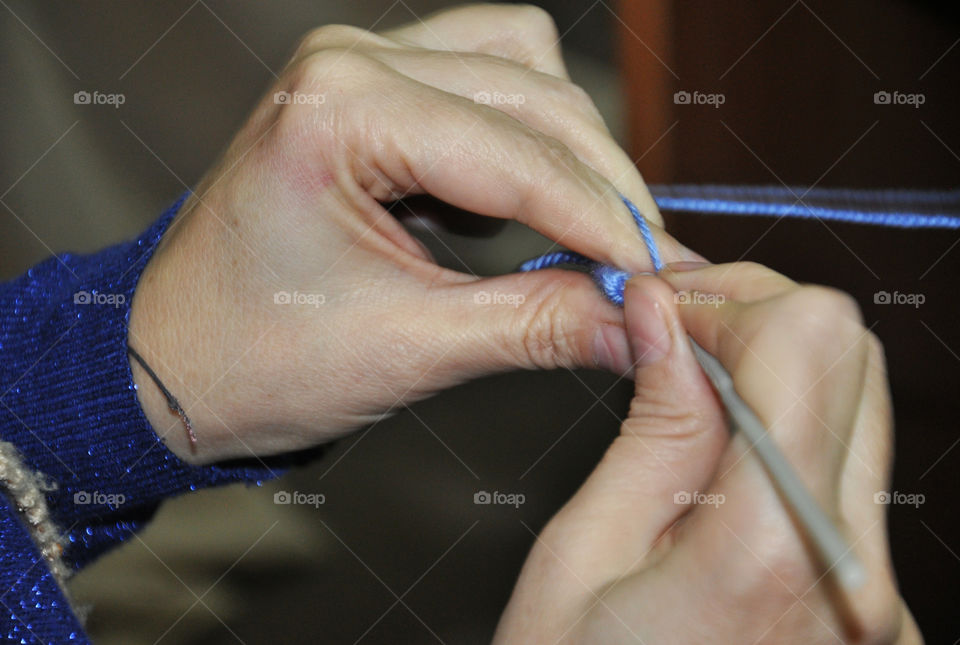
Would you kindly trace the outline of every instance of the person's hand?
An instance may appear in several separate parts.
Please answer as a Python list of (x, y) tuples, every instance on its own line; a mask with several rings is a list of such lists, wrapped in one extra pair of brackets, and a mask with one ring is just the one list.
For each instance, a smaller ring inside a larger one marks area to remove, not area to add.
[[(586, 275), (556, 270), (483, 279), (439, 267), (382, 204), (407, 195), (428, 194), (461, 209), (493, 218), (516, 219), (573, 250), (632, 271), (650, 270), (648, 255), (619, 193), (633, 199), (655, 224), (662, 222), (638, 172), (612, 139), (585, 93), (567, 80), (551, 20), (532, 7), (474, 6), (442, 13), (422, 23), (381, 34), (344, 26), (325, 27), (310, 33), (214, 169), (206, 175), (170, 227), (143, 274), (132, 304), (129, 341), (184, 406), (200, 439), (194, 452), (178, 419), (137, 363), (131, 364), (146, 417), (173, 452), (194, 463), (278, 453), (319, 444), (374, 421), (394, 409), (475, 376), (512, 368), (597, 366), (615, 369), (630, 363), (620, 312), (605, 302)], [(655, 226), (655, 234), (668, 259), (694, 257)]]
[[(747, 263), (694, 268), (687, 264), (660, 276), (633, 277), (626, 288), (625, 319), (636, 363), (636, 393), (622, 430), (586, 483), (547, 525), (533, 547), (498, 629), (496, 643), (527, 643), (917, 643), (922, 639), (896, 588), (887, 541), (884, 506), (874, 498), (889, 485), (892, 434), (890, 401), (880, 342), (863, 327), (853, 299), (826, 288), (800, 286), (773, 271)], [(826, 512), (835, 520), (867, 568), (867, 583), (853, 595), (844, 595), (814, 558), (763, 469), (741, 435), (730, 438), (724, 414), (688, 343), (688, 333), (727, 367), (740, 394), (753, 408)]]

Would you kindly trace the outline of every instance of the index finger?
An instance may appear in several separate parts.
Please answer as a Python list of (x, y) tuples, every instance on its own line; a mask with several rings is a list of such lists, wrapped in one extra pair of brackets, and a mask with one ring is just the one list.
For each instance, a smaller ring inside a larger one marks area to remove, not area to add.
[[(530, 5), (504, 5), (480, 4), (443, 10), (423, 20), (380, 34), (382, 36), (406, 45), (443, 51), (481, 53), (513, 61), (529, 69), (569, 81), (570, 77), (563, 60), (557, 27), (549, 13), (538, 7)], [(627, 164), (618, 176), (609, 178), (616, 184), (626, 187), (629, 197), (640, 207), (651, 222), (663, 226), (663, 218), (655, 201), (635, 164), (623, 155)], [(462, 73), (475, 75), (468, 60), (462, 60)]]
[[(318, 70), (324, 84), (337, 85), (338, 93), (330, 92), (327, 107), (342, 113), (341, 130), (332, 145), (347, 143), (351, 166), (343, 169), (345, 182), (358, 181), (370, 198), (366, 205), (374, 210), (372, 200), (395, 198), (397, 194), (428, 193), (456, 207), (482, 215), (519, 221), (562, 245), (588, 257), (632, 272), (651, 271), (652, 264), (634, 219), (612, 184), (584, 163), (564, 144), (539, 132), (501, 112), (410, 79), (369, 58), (349, 54), (358, 65), (343, 65), (343, 57), (332, 51), (328, 70)], [(666, 262), (699, 258), (654, 225), (652, 233)], [(325, 136), (315, 152), (330, 161), (330, 143)], [(290, 106), (312, 111), (302, 119), (314, 119), (312, 106)], [(389, 110), (383, 110), (383, 95), (390, 96)], [(371, 132), (376, 132), (375, 145), (371, 145)], [(362, 93), (349, 91), (355, 85)]]
[(548, 12), (533, 5), (510, 5), (476, 4), (442, 10), (416, 22), (380, 34), (400, 43), (428, 49), (481, 53), (508, 59), (532, 69), (565, 79), (569, 77), (561, 56), (560, 41), (556, 26)]

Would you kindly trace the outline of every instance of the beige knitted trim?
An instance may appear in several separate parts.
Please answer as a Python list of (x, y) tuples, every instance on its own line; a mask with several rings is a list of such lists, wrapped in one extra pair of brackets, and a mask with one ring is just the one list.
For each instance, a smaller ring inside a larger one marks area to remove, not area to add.
[(73, 572), (63, 561), (62, 556), (67, 544), (66, 536), (61, 534), (51, 518), (44, 493), (55, 490), (57, 485), (42, 473), (32, 470), (25, 465), (17, 449), (12, 443), (0, 441), (0, 480), (8, 497), (15, 505), (54, 577), (64, 594), (67, 596), (66, 581)]

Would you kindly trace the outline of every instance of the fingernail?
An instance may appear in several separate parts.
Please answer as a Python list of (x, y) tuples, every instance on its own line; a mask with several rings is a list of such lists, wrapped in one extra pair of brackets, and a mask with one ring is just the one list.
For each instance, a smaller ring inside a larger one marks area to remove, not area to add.
[(634, 360), (641, 366), (649, 366), (661, 360), (670, 352), (672, 344), (671, 336), (664, 315), (663, 308), (660, 302), (638, 287), (627, 286), (632, 291), (625, 301), (631, 309), (628, 325), (629, 342), (632, 348)]
[(600, 326), (595, 332), (593, 344), (594, 361), (597, 367), (606, 370), (619, 376), (623, 376), (632, 372), (633, 359), (625, 330), (621, 326), (605, 324)]
[(671, 271), (676, 272), (681, 272), (697, 270), (712, 266), (712, 263), (707, 262), (683, 261), (681, 262), (676, 262), (668, 264), (666, 268)]

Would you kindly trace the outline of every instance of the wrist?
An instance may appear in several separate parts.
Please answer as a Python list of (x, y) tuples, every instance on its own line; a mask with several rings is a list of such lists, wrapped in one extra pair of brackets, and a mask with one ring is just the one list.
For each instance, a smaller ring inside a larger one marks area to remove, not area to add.
[[(191, 422), (197, 411), (196, 399), (181, 377), (176, 352), (176, 339), (171, 346), (169, 335), (161, 330), (169, 326), (170, 312), (159, 306), (155, 295), (157, 278), (151, 268), (154, 263), (152, 259), (139, 282), (131, 304), (127, 341), (131, 373), (141, 408), (152, 429), (169, 450), (187, 463), (199, 463), (198, 446), (190, 438), (196, 434)], [(183, 412), (183, 417), (191, 420), (189, 428), (171, 404), (173, 400)]]
[[(206, 292), (199, 275), (187, 275), (189, 268), (183, 266), (181, 252), (171, 253), (172, 239), (186, 237), (186, 221), (165, 237), (143, 271), (132, 298), (129, 318), (127, 344), (142, 358), (149, 371), (132, 356), (128, 356), (139, 403), (151, 427), (167, 448), (185, 462), (197, 465), (221, 460), (229, 451), (223, 444), (227, 440), (219, 430), (227, 423), (227, 407), (214, 400), (212, 391), (221, 379), (209, 377), (211, 360), (203, 351), (206, 344), (196, 339), (196, 330), (203, 328), (205, 298), (194, 296)], [(184, 420), (171, 405), (172, 400), (177, 403), (190, 423), (195, 443)]]

